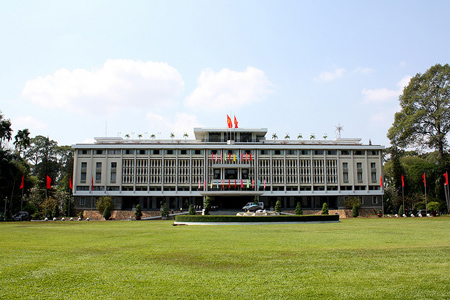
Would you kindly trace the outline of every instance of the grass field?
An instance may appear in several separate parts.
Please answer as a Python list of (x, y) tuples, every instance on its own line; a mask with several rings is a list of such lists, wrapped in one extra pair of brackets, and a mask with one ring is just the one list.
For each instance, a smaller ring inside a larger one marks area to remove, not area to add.
[(450, 218), (437, 218), (393, 219), (344, 219), (341, 223), (321, 224), (222, 226), (172, 226), (172, 221), (55, 222), (30, 222), (0, 223), (0, 299), (136, 299), (140, 298), (153, 299), (305, 299), (450, 299)]

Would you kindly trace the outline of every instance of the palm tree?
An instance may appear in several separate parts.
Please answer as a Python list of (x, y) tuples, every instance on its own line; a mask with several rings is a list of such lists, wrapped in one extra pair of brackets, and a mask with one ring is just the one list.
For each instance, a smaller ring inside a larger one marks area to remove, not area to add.
[(143, 135), (142, 134), (138, 134), (138, 138), (141, 139)]
[(151, 134), (150, 138), (154, 140), (156, 137), (156, 135), (155, 134)]
[(173, 142), (173, 140), (175, 136), (176, 135), (172, 132), (170, 135), (170, 137), (172, 140)]
[(299, 133), (297, 137), (297, 139), (302, 139), (303, 137), (301, 133)]
[(285, 138), (286, 139), (290, 139), (290, 137), (288, 133), (286, 133)]
[(313, 132), (310, 136), (311, 141), (313, 139), (315, 139), (315, 135)]
[(276, 133), (273, 133), (272, 135), (272, 139), (275, 139), (273, 140), (278, 139), (278, 137)]
[(327, 133), (324, 133), (323, 138), (323, 139), (327, 139)]
[(25, 130), (19, 130), (16, 135), (15, 138), (14, 144), (16, 148), (16, 149), (19, 153), (19, 156), (21, 156), (21, 151), (27, 149), (31, 144), (30, 133), (28, 129), (23, 129)]
[(128, 140), (130, 138), (130, 134), (126, 134), (125, 136)]
[(186, 142), (186, 138), (187, 139), (189, 135), (185, 132), (183, 135), (183, 136), (185, 139)]

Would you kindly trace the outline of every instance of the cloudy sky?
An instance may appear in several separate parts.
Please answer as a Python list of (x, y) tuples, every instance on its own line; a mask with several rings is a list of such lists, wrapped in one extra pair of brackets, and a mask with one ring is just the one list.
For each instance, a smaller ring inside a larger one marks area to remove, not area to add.
[(194, 127), (226, 127), (226, 115), (235, 115), (241, 128), (268, 128), (269, 138), (274, 132), (281, 138), (288, 134), (295, 139), (300, 132), (307, 139), (312, 132), (320, 139), (325, 133), (330, 140), (336, 138), (336, 125), (343, 125), (342, 138), (361, 138), (366, 143), (389, 145), (386, 134), (393, 121), (394, 113), (399, 110), (398, 97), (411, 76), (423, 72), (436, 63), (449, 63), (450, 35), (449, 1), (192, 1), (1, 1), (0, 20), (0, 109), (6, 118), (11, 119), (14, 130), (28, 128), (32, 136), (41, 135), (48, 136), (62, 146), (89, 141), (98, 136), (155, 135), (163, 139), (168, 139), (172, 131), (178, 139), (186, 131), (192, 139)]

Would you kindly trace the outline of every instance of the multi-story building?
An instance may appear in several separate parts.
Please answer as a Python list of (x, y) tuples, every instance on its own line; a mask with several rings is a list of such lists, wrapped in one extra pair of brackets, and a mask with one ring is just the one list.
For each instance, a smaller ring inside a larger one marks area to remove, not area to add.
[(194, 128), (195, 140), (126, 139), (109, 137), (97, 138), (94, 144), (74, 144), (75, 153), (73, 181), (73, 191), (76, 209), (95, 209), (96, 200), (103, 196), (111, 196), (116, 209), (131, 210), (139, 203), (144, 210), (158, 210), (164, 202), (171, 209), (187, 208), (189, 204), (202, 205), (206, 196), (210, 196), (213, 205), (222, 208), (240, 208), (256, 197), (270, 209), (279, 199), (284, 209), (295, 208), (297, 201), (301, 202), (303, 209), (321, 209), (324, 202), (329, 204), (330, 209), (343, 209), (345, 197), (359, 197), (362, 208), (380, 210), (383, 192), (381, 184), (383, 146), (371, 145), (363, 145), (360, 139), (310, 140), (266, 140), (267, 128), (249, 129)]

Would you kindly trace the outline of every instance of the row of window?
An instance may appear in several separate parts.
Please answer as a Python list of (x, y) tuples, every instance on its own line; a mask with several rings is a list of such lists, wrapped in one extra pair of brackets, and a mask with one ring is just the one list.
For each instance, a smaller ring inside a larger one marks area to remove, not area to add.
[[(148, 155), (149, 153), (153, 155), (160, 155), (163, 153), (167, 155), (174, 155), (178, 153), (180, 155), (188, 155), (192, 153), (194, 155), (200, 155), (204, 154), (204, 150), (190, 150), (186, 149), (178, 150), (168, 149), (164, 150), (156, 149), (111, 149), (105, 150), (101, 149), (97, 149), (92, 151), (94, 155), (103, 155), (106, 153), (109, 155), (120, 155), (121, 153), (125, 155), (134, 155), (135, 153), (138, 155)], [(261, 155), (270, 155), (271, 152), (274, 155), (291, 155), (301, 155), (322, 155), (338, 155), (338, 150), (260, 150), (257, 152)], [(78, 155), (90, 155), (92, 150), (83, 149), (78, 149)], [(366, 151), (362, 150), (353, 150), (353, 155), (360, 156), (365, 155)], [(340, 150), (339, 154), (344, 156), (351, 155), (352, 151), (348, 150)], [(239, 150), (223, 150), (223, 153), (227, 154), (239, 154)], [(368, 150), (366, 155), (378, 155), (380, 151), (374, 150)], [(206, 152), (214, 155), (222, 153), (222, 151), (213, 149)], [(241, 150), (242, 154), (254, 154), (254, 151), (250, 150)]]

